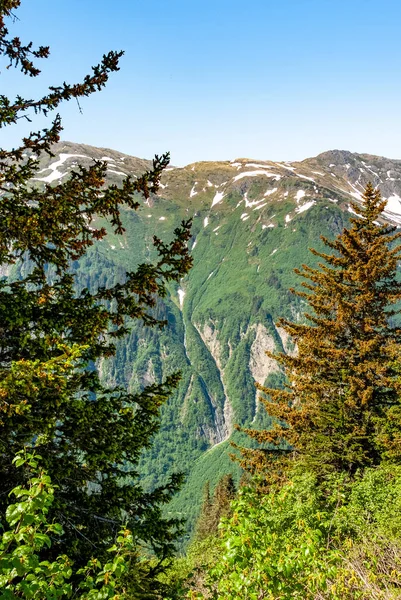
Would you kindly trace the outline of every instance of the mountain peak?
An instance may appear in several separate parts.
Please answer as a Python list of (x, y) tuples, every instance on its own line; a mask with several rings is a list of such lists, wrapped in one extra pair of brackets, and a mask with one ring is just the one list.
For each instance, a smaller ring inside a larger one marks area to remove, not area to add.
[(333, 149), (333, 150), (326, 151), (316, 156), (316, 160), (320, 162), (331, 163), (338, 165), (341, 165), (349, 163), (351, 159), (352, 160), (356, 159), (359, 155), (346, 150)]

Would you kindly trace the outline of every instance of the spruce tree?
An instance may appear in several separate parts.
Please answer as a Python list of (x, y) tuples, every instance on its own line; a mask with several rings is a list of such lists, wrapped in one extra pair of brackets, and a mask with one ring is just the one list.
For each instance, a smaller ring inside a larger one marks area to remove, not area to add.
[(212, 499), (210, 493), (210, 484), (207, 482), (204, 489), (203, 500), (199, 517), (196, 525), (195, 534), (196, 541), (201, 541), (206, 538), (217, 533), (219, 523), (222, 517), (228, 517), (230, 514), (230, 506), (236, 495), (236, 487), (231, 473), (221, 477), (216, 486)]
[[(144, 493), (138, 481), (136, 465), (142, 449), (148, 445), (159, 424), (159, 408), (177, 384), (180, 376), (173, 374), (164, 381), (131, 394), (121, 388), (105, 389), (93, 365), (100, 359), (114, 355), (116, 341), (127, 333), (138, 318), (147, 326), (161, 327), (166, 323), (154, 316), (158, 299), (166, 295), (168, 281), (178, 281), (192, 266), (186, 245), (190, 235), (190, 221), (176, 229), (169, 244), (153, 238), (157, 257), (154, 263), (140, 264), (136, 271), (128, 272), (113, 287), (77, 290), (73, 263), (83, 257), (88, 248), (107, 234), (107, 229), (123, 235), (121, 210), (138, 210), (142, 198), (157, 192), (160, 176), (169, 161), (168, 154), (155, 158), (152, 169), (137, 179), (126, 178), (121, 187), (105, 185), (106, 163), (98, 161), (88, 168), (77, 167), (68, 181), (41, 187), (32, 184), (42, 153), (52, 154), (53, 144), (59, 141), (62, 128), (60, 116), (56, 115), (48, 129), (28, 134), (17, 149), (0, 149), (0, 264), (5, 270), (11, 265), (19, 266), (19, 278), (0, 280), (0, 521), (4, 520), (7, 495), (12, 488), (26, 483), (28, 475), (13, 465), (13, 457), (25, 446), (39, 446), (44, 465), (57, 489), (50, 517), (63, 525), (64, 535), (53, 546), (55, 556), (64, 550), (78, 564), (85, 564), (92, 555), (101, 558), (124, 522), (139, 545), (148, 547), (161, 561), (173, 552), (178, 522), (162, 517), (162, 508), (179, 486), (182, 477), (174, 475), (168, 484), (150, 493)], [(103, 88), (112, 72), (117, 71), (121, 52), (110, 52), (79, 84), (54, 86), (38, 100), (0, 96), (0, 127), (11, 126), (23, 118), (39, 113), (48, 115), (64, 101), (85, 96)], [(34, 48), (8, 35), (6, 24), (20, 4), (20, 0), (3, 0), (0, 6), (0, 58), (31, 78), (40, 74), (35, 62), (50, 55), (47, 47)]]
[(246, 430), (249, 435), (263, 445), (255, 450), (242, 449), (243, 466), (254, 472), (263, 472), (269, 480), (283, 477), (289, 466), (300, 463), (323, 477), (331, 472), (343, 472), (352, 476), (358, 469), (379, 464), (382, 460), (401, 461), (400, 349), (401, 333), (396, 316), (399, 312), (397, 305), (401, 298), (401, 286), (396, 277), (397, 262), (400, 255), (400, 247), (397, 242), (401, 234), (381, 219), (386, 203), (370, 183), (366, 188), (361, 205), (351, 203), (355, 215), (350, 220), (351, 224), (333, 241), (321, 237), (329, 253), (310, 251), (321, 260), (316, 269), (305, 265), (295, 272), (303, 279), (303, 291), (294, 291), (311, 309), (304, 314), (305, 322), (295, 323), (282, 318), (279, 323), (292, 338), (298, 348), (294, 357), (283, 353), (273, 354), (289, 379), (285, 390), (270, 389), (258, 386), (263, 393), (262, 400), (268, 412), (275, 420), (271, 430)]
[(210, 535), (211, 530), (210, 523), (210, 516), (212, 508), (212, 501), (210, 493), (210, 484), (208, 480), (204, 486), (202, 503), (200, 511), (197, 522), (195, 528), (195, 539), (200, 541), (206, 538)]

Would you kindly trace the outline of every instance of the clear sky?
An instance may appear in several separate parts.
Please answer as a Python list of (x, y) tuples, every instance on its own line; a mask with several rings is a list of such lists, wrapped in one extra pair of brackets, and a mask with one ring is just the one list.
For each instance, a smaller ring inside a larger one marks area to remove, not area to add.
[[(401, 158), (401, 49), (400, 38), (401, 0), (253, 0), (118, 0), (22, 0), (17, 22), (9, 24), (10, 32), (34, 43), (51, 45), (51, 58), (41, 62), (42, 75), (34, 80), (1, 68), (1, 94), (22, 94), (32, 99), (46, 90), (47, 85), (78, 82), (107, 50), (125, 50), (120, 72), (112, 75), (106, 90), (82, 101), (83, 116), (75, 103), (62, 105), (65, 140), (112, 148), (135, 156), (148, 157), (170, 149), (173, 164), (181, 165), (200, 160), (222, 160), (244, 157), (277, 160), (298, 160), (335, 148)], [(22, 123), (3, 132), (1, 146), (15, 144), (30, 124)], [(42, 122), (35, 119), (32, 127), (37, 128)]]

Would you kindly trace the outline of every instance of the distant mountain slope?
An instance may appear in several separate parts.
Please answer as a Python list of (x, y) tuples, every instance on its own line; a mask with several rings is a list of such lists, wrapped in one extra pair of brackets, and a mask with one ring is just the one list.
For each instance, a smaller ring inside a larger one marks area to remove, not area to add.
[[(170, 509), (188, 517), (192, 523), (195, 517), (203, 484), (208, 478), (213, 483), (229, 469), (238, 474), (227, 453), (235, 424), (267, 424), (269, 419), (258, 403), (254, 382), (280, 384), (282, 377), (275, 364), (263, 351), (277, 349), (291, 352), (291, 342), (275, 324), (279, 316), (299, 317), (303, 306), (287, 289), (299, 285), (292, 270), (302, 263), (314, 264), (316, 260), (308, 251), (308, 247), (321, 248), (320, 235), (334, 237), (348, 221), (351, 201), (358, 202), (368, 180), (378, 187), (388, 202), (386, 216), (392, 223), (401, 224), (401, 161), (335, 150), (300, 162), (282, 163), (261, 160), (239, 159), (229, 162), (199, 162), (180, 168), (169, 167), (163, 175), (159, 194), (145, 202), (137, 212), (124, 210), (125, 233), (122, 238), (110, 235), (90, 251), (77, 267), (81, 284), (92, 286), (115, 281), (123, 272), (152, 257), (152, 235), (168, 238), (175, 225), (184, 218), (193, 217), (192, 250), (195, 266), (178, 287), (171, 287), (171, 294), (157, 310), (168, 319), (169, 327), (162, 331), (150, 331), (139, 326), (119, 345), (116, 357), (99, 365), (102, 377), (111, 384), (118, 382), (132, 388), (160, 379), (173, 370), (182, 370), (182, 381), (179, 389), (162, 410), (162, 425), (152, 447), (144, 454), (141, 465), (144, 485), (150, 488), (176, 469), (188, 472), (188, 482)], [(93, 159), (107, 160), (109, 181), (118, 185), (126, 174), (138, 176), (151, 162), (109, 150), (63, 142), (54, 147), (55, 157), (43, 157), (34, 186), (61, 181), (79, 164), (87, 165)]]

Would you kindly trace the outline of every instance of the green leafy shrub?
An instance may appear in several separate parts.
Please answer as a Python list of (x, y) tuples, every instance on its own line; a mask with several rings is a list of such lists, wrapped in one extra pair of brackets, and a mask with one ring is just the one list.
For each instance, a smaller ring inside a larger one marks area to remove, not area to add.
[(305, 598), (305, 588), (317, 589), (325, 586), (326, 579), (335, 567), (337, 556), (335, 552), (328, 557), (323, 554), (330, 525), (329, 510), (322, 511), (322, 503), (312, 477), (305, 477), (297, 485), (293, 483), (287, 485), (278, 491), (261, 497), (249, 488), (245, 488), (240, 492), (238, 500), (234, 502), (232, 518), (223, 524), (223, 542), (224, 552), (220, 561), (211, 573), (211, 587), (214, 593), (213, 598), (259, 600), (259, 598)]
[(9, 505), (6, 512), (7, 525), (3, 523), (3, 533), (0, 540), (0, 600), (9, 600), (24, 599), (51, 600), (73, 597), (80, 600), (102, 600), (124, 598), (148, 598), (156, 596), (131, 593), (126, 582), (128, 570), (131, 577), (141, 569), (134, 537), (128, 529), (122, 529), (117, 536), (114, 544), (108, 550), (110, 557), (108, 561), (101, 562), (95, 558), (91, 559), (85, 567), (75, 570), (72, 561), (65, 555), (58, 555), (55, 560), (42, 559), (54, 538), (62, 535), (63, 531), (61, 524), (48, 522), (48, 513), (54, 500), (55, 489), (48, 474), (40, 466), (40, 456), (21, 451), (14, 460), (16, 467), (28, 471), (30, 475), (27, 486), (14, 488), (11, 493), (16, 499), (15, 503)]
[[(378, 467), (366, 470), (352, 484), (344, 477), (336, 476), (326, 483), (325, 489), (316, 485), (316, 476), (305, 473), (294, 477), (291, 482), (262, 496), (250, 488), (243, 488), (233, 506), (233, 516), (222, 524), (221, 555), (208, 577), (207, 585), (211, 598), (222, 600), (288, 600), (292, 599), (329, 600), (367, 600), (373, 598), (388, 600), (398, 598), (401, 584), (401, 538), (400, 534), (401, 506), (401, 468)], [(188, 598), (202, 598), (207, 596), (191, 592)]]

